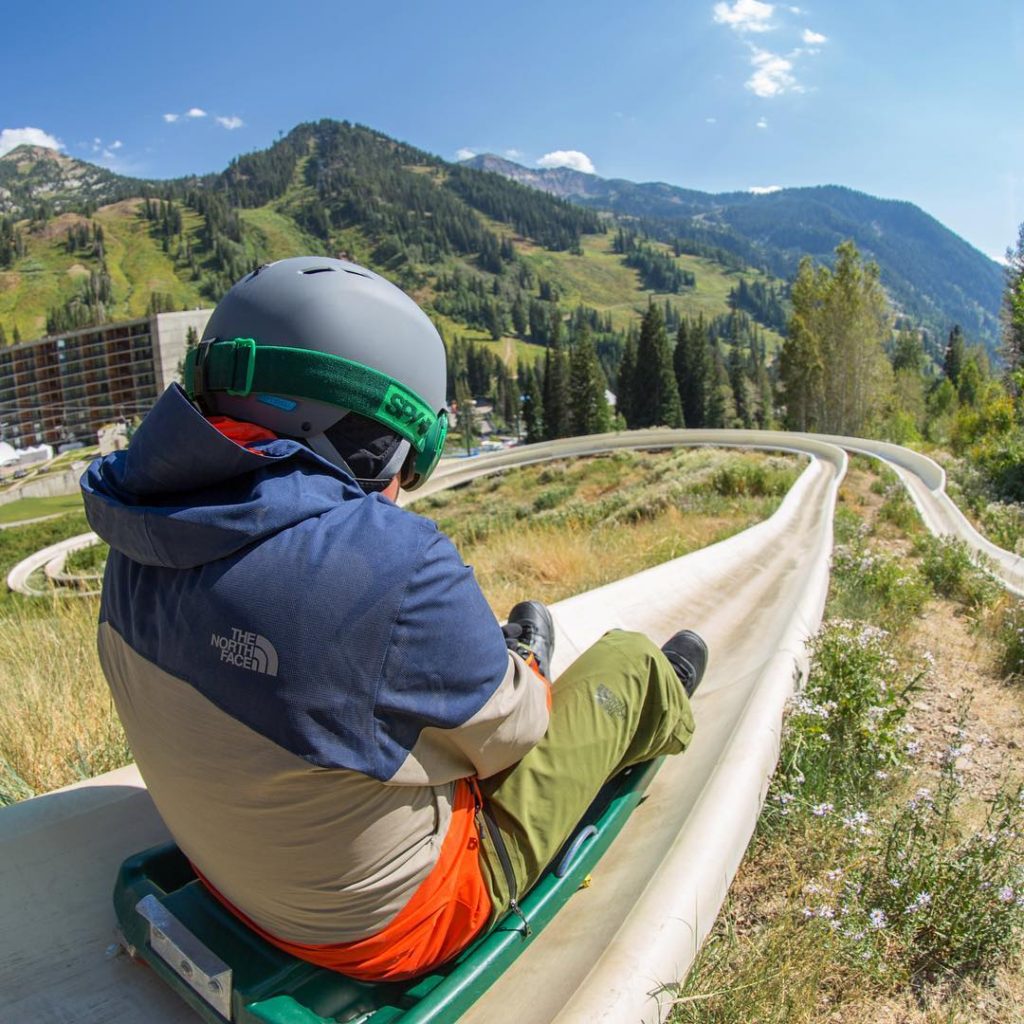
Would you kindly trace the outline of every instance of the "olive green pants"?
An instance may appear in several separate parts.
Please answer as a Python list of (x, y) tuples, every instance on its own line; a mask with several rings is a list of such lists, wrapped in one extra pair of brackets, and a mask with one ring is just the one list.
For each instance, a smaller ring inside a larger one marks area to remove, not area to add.
[[(670, 663), (648, 637), (638, 633), (615, 630), (605, 635), (577, 659), (554, 684), (550, 722), (544, 738), (514, 766), (479, 783), (487, 811), (503, 839), (519, 900), (538, 881), (606, 781), (625, 768), (664, 755), (683, 752), (693, 735), (694, 723), (688, 699)], [(508, 910), (512, 891), (488, 827), (480, 827), (482, 871), (494, 906), (490, 927)]]

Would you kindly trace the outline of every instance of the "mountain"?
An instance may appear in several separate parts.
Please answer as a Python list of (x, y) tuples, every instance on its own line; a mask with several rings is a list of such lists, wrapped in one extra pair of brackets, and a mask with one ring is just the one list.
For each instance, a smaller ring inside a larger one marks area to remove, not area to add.
[(116, 174), (103, 168), (67, 156), (54, 150), (38, 146), (20, 145), (0, 158), (0, 215), (28, 216), (38, 204), (46, 204), (55, 211), (80, 207), (85, 204), (103, 205), (132, 194), (137, 194), (142, 183)]
[(960, 323), (970, 336), (982, 338), (991, 347), (998, 345), (1000, 304), (1004, 281), (1001, 267), (912, 203), (882, 199), (839, 186), (779, 189), (766, 193), (739, 192), (712, 194), (661, 183), (639, 184), (620, 179), (607, 179), (565, 168), (533, 170), (488, 153), (466, 160), (463, 165), (491, 172), (566, 199), (644, 222), (649, 232), (668, 241), (675, 236), (699, 240), (727, 251), (780, 277), (791, 278), (802, 255), (808, 254), (818, 261), (830, 261), (839, 242), (851, 237), (863, 255), (879, 263), (882, 280), (892, 299), (908, 316), (925, 324), (943, 340), (953, 323)]
[[(562, 169), (532, 170), (490, 155), (454, 164), (365, 127), (327, 120), (300, 125), (267, 149), (239, 156), (221, 173), (164, 181), (134, 180), (47, 149), (22, 146), (0, 158), (0, 342), (168, 309), (213, 304), (244, 271), (261, 262), (303, 252), (350, 256), (389, 276), (423, 302), (446, 332), (487, 341), (506, 358), (537, 356), (529, 341), (544, 343), (555, 310), (587, 318), (610, 367), (622, 332), (635, 323), (651, 298), (663, 303), (667, 317), (703, 315), (711, 322), (737, 307), (761, 322), (761, 343), (772, 349), (785, 318), (785, 285), (803, 252), (827, 260), (838, 242), (849, 236), (881, 266), (883, 282), (904, 314), (932, 329), (936, 348), (954, 322), (995, 348), (1002, 283), (1000, 268), (913, 205), (882, 200), (838, 187), (714, 195), (665, 184), (639, 184)], [(721, 326), (721, 337), (735, 336), (735, 327)]]
[[(149, 312), (215, 303), (234, 280), (258, 263), (299, 253), (345, 254), (386, 274), (423, 302), (446, 333), (487, 342), (510, 362), (515, 355), (535, 359), (547, 337), (555, 311), (586, 318), (610, 367), (624, 332), (654, 298), (667, 303), (667, 317), (702, 314), (709, 320), (729, 314), (729, 290), (744, 284), (776, 302), (769, 323), (778, 325), (784, 284), (758, 271), (692, 255), (675, 256), (661, 243), (642, 244), (637, 252), (616, 251), (607, 216), (495, 175), (453, 164), (364, 127), (327, 120), (299, 126), (268, 149), (239, 156), (221, 173), (162, 182), (130, 180), (51, 151), (21, 147), (2, 159), (4, 213), (0, 213), (0, 325), (8, 341), (69, 330), (105, 320), (141, 316)], [(766, 329), (761, 336), (769, 348), (778, 343), (778, 334)]]

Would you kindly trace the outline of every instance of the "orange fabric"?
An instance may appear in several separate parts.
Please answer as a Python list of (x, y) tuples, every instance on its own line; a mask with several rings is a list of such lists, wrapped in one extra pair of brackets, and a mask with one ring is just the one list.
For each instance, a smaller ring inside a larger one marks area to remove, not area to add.
[(524, 661), (528, 667), (532, 669), (534, 673), (543, 684), (545, 689), (547, 709), (550, 712), (552, 708), (552, 685), (548, 679), (544, 676), (540, 669), (536, 655), (531, 652)]
[(450, 823), (437, 864), (396, 918), (383, 931), (356, 942), (326, 945), (309, 945), (290, 942), (271, 936), (233, 906), (196, 870), (198, 877), (223, 905), (269, 943), (296, 957), (364, 981), (401, 980), (415, 977), (443, 963), (465, 948), (489, 919), (492, 904), (481, 873), (479, 850), (480, 842), (475, 819), (477, 803), (475, 780), (459, 780), (456, 784)]
[(277, 435), (268, 429), (252, 423), (237, 420), (224, 416), (213, 416), (207, 418), (209, 423), (226, 437), (242, 447), (247, 447), (258, 442), (278, 439)]

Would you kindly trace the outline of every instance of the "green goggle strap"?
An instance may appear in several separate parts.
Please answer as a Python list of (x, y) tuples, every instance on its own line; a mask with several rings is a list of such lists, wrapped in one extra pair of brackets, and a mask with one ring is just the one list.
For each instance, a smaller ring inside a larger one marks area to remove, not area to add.
[(303, 398), (345, 408), (382, 423), (410, 442), (417, 452), (416, 471), (423, 479), (430, 474), (440, 456), (447, 431), (447, 413), (432, 409), (418, 394), (387, 375), (357, 362), (323, 352), (279, 346), (258, 346), (252, 338), (204, 342), (187, 352), (184, 370), (185, 389), (191, 400), (210, 391), (221, 391), (236, 397), (245, 397), (255, 392)]

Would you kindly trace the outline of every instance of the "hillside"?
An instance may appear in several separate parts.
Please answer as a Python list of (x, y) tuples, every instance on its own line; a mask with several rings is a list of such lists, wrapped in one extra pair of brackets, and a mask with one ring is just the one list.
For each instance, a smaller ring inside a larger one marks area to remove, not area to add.
[(991, 349), (998, 345), (1000, 301), (1004, 282), (1001, 267), (912, 203), (881, 199), (840, 186), (782, 189), (765, 194), (745, 192), (711, 194), (660, 183), (639, 184), (619, 179), (605, 179), (565, 168), (537, 170), (488, 154), (471, 158), (464, 165), (491, 172), (575, 202), (644, 221), (651, 232), (666, 239), (679, 236), (724, 250), (779, 277), (790, 279), (801, 256), (808, 253), (818, 261), (830, 261), (837, 243), (851, 237), (861, 252), (879, 264), (883, 283), (899, 308), (914, 320), (924, 323), (942, 340), (953, 323), (960, 323), (969, 335), (984, 340)]
[[(484, 341), (510, 362), (517, 355), (531, 360), (541, 353), (555, 308), (564, 314), (584, 308), (609, 368), (614, 366), (623, 335), (653, 298), (672, 315), (722, 317), (729, 313), (729, 292), (741, 282), (785, 291), (760, 271), (672, 250), (660, 242), (631, 241), (633, 253), (621, 252), (604, 216), (496, 176), (454, 165), (368, 129), (335, 121), (300, 126), (267, 150), (238, 157), (222, 174), (165, 182), (131, 180), (47, 150), (22, 147), (0, 159), (0, 322), (8, 342), (86, 325), (91, 322), (144, 315), (147, 311), (213, 304), (233, 280), (257, 263), (303, 252), (349, 255), (396, 280), (429, 308), (446, 333)], [(768, 349), (776, 346), (779, 336), (770, 326), (758, 329)]]

